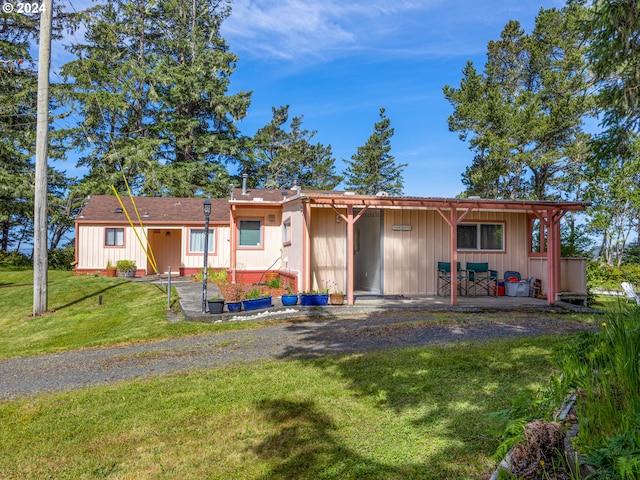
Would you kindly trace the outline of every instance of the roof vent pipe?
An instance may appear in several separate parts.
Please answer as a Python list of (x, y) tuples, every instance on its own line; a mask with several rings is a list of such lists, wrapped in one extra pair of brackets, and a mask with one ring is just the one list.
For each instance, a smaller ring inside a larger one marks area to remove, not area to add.
[(242, 175), (242, 195), (246, 196), (247, 194), (247, 180), (248, 174), (244, 173)]
[(230, 200), (234, 200), (234, 196), (233, 194), (235, 185), (232, 183), (230, 183), (229, 186), (230, 196)]

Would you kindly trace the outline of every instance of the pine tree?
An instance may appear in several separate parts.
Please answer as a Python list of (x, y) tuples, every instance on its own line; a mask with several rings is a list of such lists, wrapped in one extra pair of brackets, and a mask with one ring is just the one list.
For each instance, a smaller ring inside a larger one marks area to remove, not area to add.
[(396, 164), (394, 157), (390, 154), (391, 146), (390, 140), (394, 133), (394, 129), (390, 125), (390, 121), (385, 114), (385, 108), (380, 108), (380, 120), (374, 124), (374, 130), (364, 146), (358, 147), (356, 154), (352, 155), (351, 160), (345, 160), (348, 166), (345, 172), (346, 187), (355, 190), (360, 194), (374, 195), (380, 192), (385, 192), (390, 195), (402, 195), (404, 182), (402, 173), (407, 164)]
[(178, 0), (114, 0), (88, 10), (83, 15), (86, 25), (85, 44), (71, 47), (78, 59), (63, 66), (62, 71), (69, 83), (67, 95), (83, 116), (82, 125), (73, 131), (71, 147), (85, 150), (79, 164), (91, 169), (82, 186), (86, 192), (105, 193), (113, 183), (122, 191), (122, 170), (136, 194), (188, 196), (199, 194), (222, 196), (227, 194), (229, 178), (225, 163), (233, 161), (242, 144), (235, 123), (244, 117), (250, 101), (250, 93), (226, 94), (237, 60), (220, 34), (220, 24), (230, 13), (229, 1), (221, 0), (195, 0), (189, 3)]
[(244, 173), (248, 173), (251, 180), (250, 186), (272, 189), (289, 188), (295, 183), (306, 189), (334, 189), (343, 178), (335, 173), (335, 162), (330, 145), (326, 146), (320, 143), (313, 144), (312, 140), (318, 132), (302, 129), (302, 117), (293, 117), (289, 123), (289, 105), (272, 108), (273, 117), (270, 123), (259, 129), (252, 139), (247, 158), (243, 161)]
[(30, 46), (37, 38), (37, 18), (17, 13), (7, 13), (2, 20), (0, 32), (0, 250), (7, 251), (16, 238), (31, 234), (23, 226), (29, 226), (33, 210), (33, 163), (30, 158), (35, 146), (36, 101), (37, 81), (36, 66), (29, 53)]
[(493, 198), (527, 198), (543, 200), (566, 197), (566, 188), (570, 187), (575, 196), (579, 190), (581, 166), (576, 164), (574, 152), (585, 141), (582, 126), (592, 101), (587, 93), (587, 81), (583, 50), (576, 33), (580, 11), (551, 9), (539, 11), (533, 33), (526, 35), (517, 21), (509, 21), (501, 33), (501, 39), (489, 43), (484, 73), (478, 73), (470, 61), (465, 67), (459, 88), (444, 86), (444, 95), (454, 108), (454, 113), (448, 118), (449, 130), (459, 132), (460, 139), (469, 142), (469, 148), (474, 154), (473, 162), (463, 174), (463, 182), (467, 187), (467, 194)]

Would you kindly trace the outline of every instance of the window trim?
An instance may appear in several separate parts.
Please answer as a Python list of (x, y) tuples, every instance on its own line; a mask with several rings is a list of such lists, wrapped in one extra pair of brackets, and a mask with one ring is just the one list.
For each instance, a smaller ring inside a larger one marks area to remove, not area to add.
[(282, 220), (282, 233), (283, 245), (285, 246), (289, 246), (292, 244), (292, 240), (291, 235), (292, 234), (291, 227), (291, 218), (290, 216)]
[[(201, 250), (192, 250), (191, 245), (191, 235), (192, 231), (202, 231), (204, 235), (204, 227), (193, 227), (187, 229), (187, 255), (203, 255), (205, 251)], [(209, 228), (210, 232), (213, 236), (213, 249), (210, 243), (208, 246), (208, 256), (213, 256), (217, 255), (217, 248), (218, 242), (217, 238), (218, 234), (218, 230), (217, 226), (210, 226)]]
[[(506, 222), (502, 221), (491, 221), (484, 220), (480, 221), (465, 221), (458, 223), (456, 228), (462, 226), (476, 226), (476, 248), (460, 248), (456, 243), (456, 250), (460, 252), (470, 252), (493, 253), (506, 253)], [(481, 225), (498, 225), (502, 227), (502, 244), (500, 249), (483, 249), (481, 246)], [(457, 236), (458, 240), (461, 237)]]
[[(237, 249), (246, 250), (264, 250), (264, 235), (265, 221), (264, 217), (239, 217), (237, 220), (237, 228), (236, 235), (237, 233), (236, 247)], [(241, 225), (243, 221), (256, 221), (260, 222), (260, 243), (257, 245), (240, 245), (241, 234), (240, 236), (241, 229)]]
[[(126, 248), (126, 229), (123, 227), (104, 227), (104, 237), (103, 244), (104, 248)], [(107, 243), (108, 233), (106, 233), (110, 230), (122, 230), (122, 244), (115, 243), (111, 245)]]

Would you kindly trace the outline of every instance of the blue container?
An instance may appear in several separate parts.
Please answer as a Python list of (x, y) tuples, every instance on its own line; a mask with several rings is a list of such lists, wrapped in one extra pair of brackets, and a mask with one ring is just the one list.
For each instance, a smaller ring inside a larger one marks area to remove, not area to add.
[(256, 299), (243, 300), (242, 302), (244, 310), (247, 311), (262, 309), (271, 307), (272, 300), (270, 296)]
[(298, 295), (292, 294), (283, 294), (281, 297), (281, 301), (284, 307), (285, 306), (292, 306), (297, 304), (298, 300)]
[(235, 313), (240, 312), (242, 307), (242, 303), (240, 302), (231, 302), (227, 303), (228, 312)]
[(328, 304), (329, 294), (300, 294), (300, 304), (303, 306), (325, 306)]

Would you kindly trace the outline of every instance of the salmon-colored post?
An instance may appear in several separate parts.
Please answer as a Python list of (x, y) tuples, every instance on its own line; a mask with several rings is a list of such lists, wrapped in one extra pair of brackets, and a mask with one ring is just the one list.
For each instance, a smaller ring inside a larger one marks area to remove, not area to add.
[(450, 304), (453, 306), (457, 305), (458, 272), (457, 271), (457, 225), (458, 221), (456, 205), (450, 204), (450, 258), (451, 291), (451, 297)]
[(556, 211), (549, 209), (547, 212), (547, 291), (547, 302), (550, 306), (556, 302), (556, 294), (558, 291), (558, 286), (556, 283), (557, 278), (556, 271), (559, 267), (559, 266), (556, 262), (559, 255), (559, 239), (557, 235), (555, 215)]
[(310, 204), (306, 203), (303, 203), (303, 262), (302, 285), (302, 290), (307, 291), (311, 290), (311, 283), (310, 276), (311, 278), (310, 257), (310, 231), (311, 211)]
[(354, 231), (353, 205), (347, 205), (347, 302), (349, 306), (354, 304)]
[[(554, 250), (554, 262), (555, 266), (554, 271), (554, 285), (556, 294), (561, 292), (562, 289), (561, 284), (561, 241), (560, 222), (563, 216), (564, 216), (564, 212), (556, 211), (553, 218), (553, 223), (554, 235), (556, 242), (556, 247)], [(555, 296), (554, 301), (555, 303)]]
[(234, 213), (235, 207), (233, 204), (230, 209), (230, 258), (231, 280), (232, 283), (236, 283), (236, 226)]

